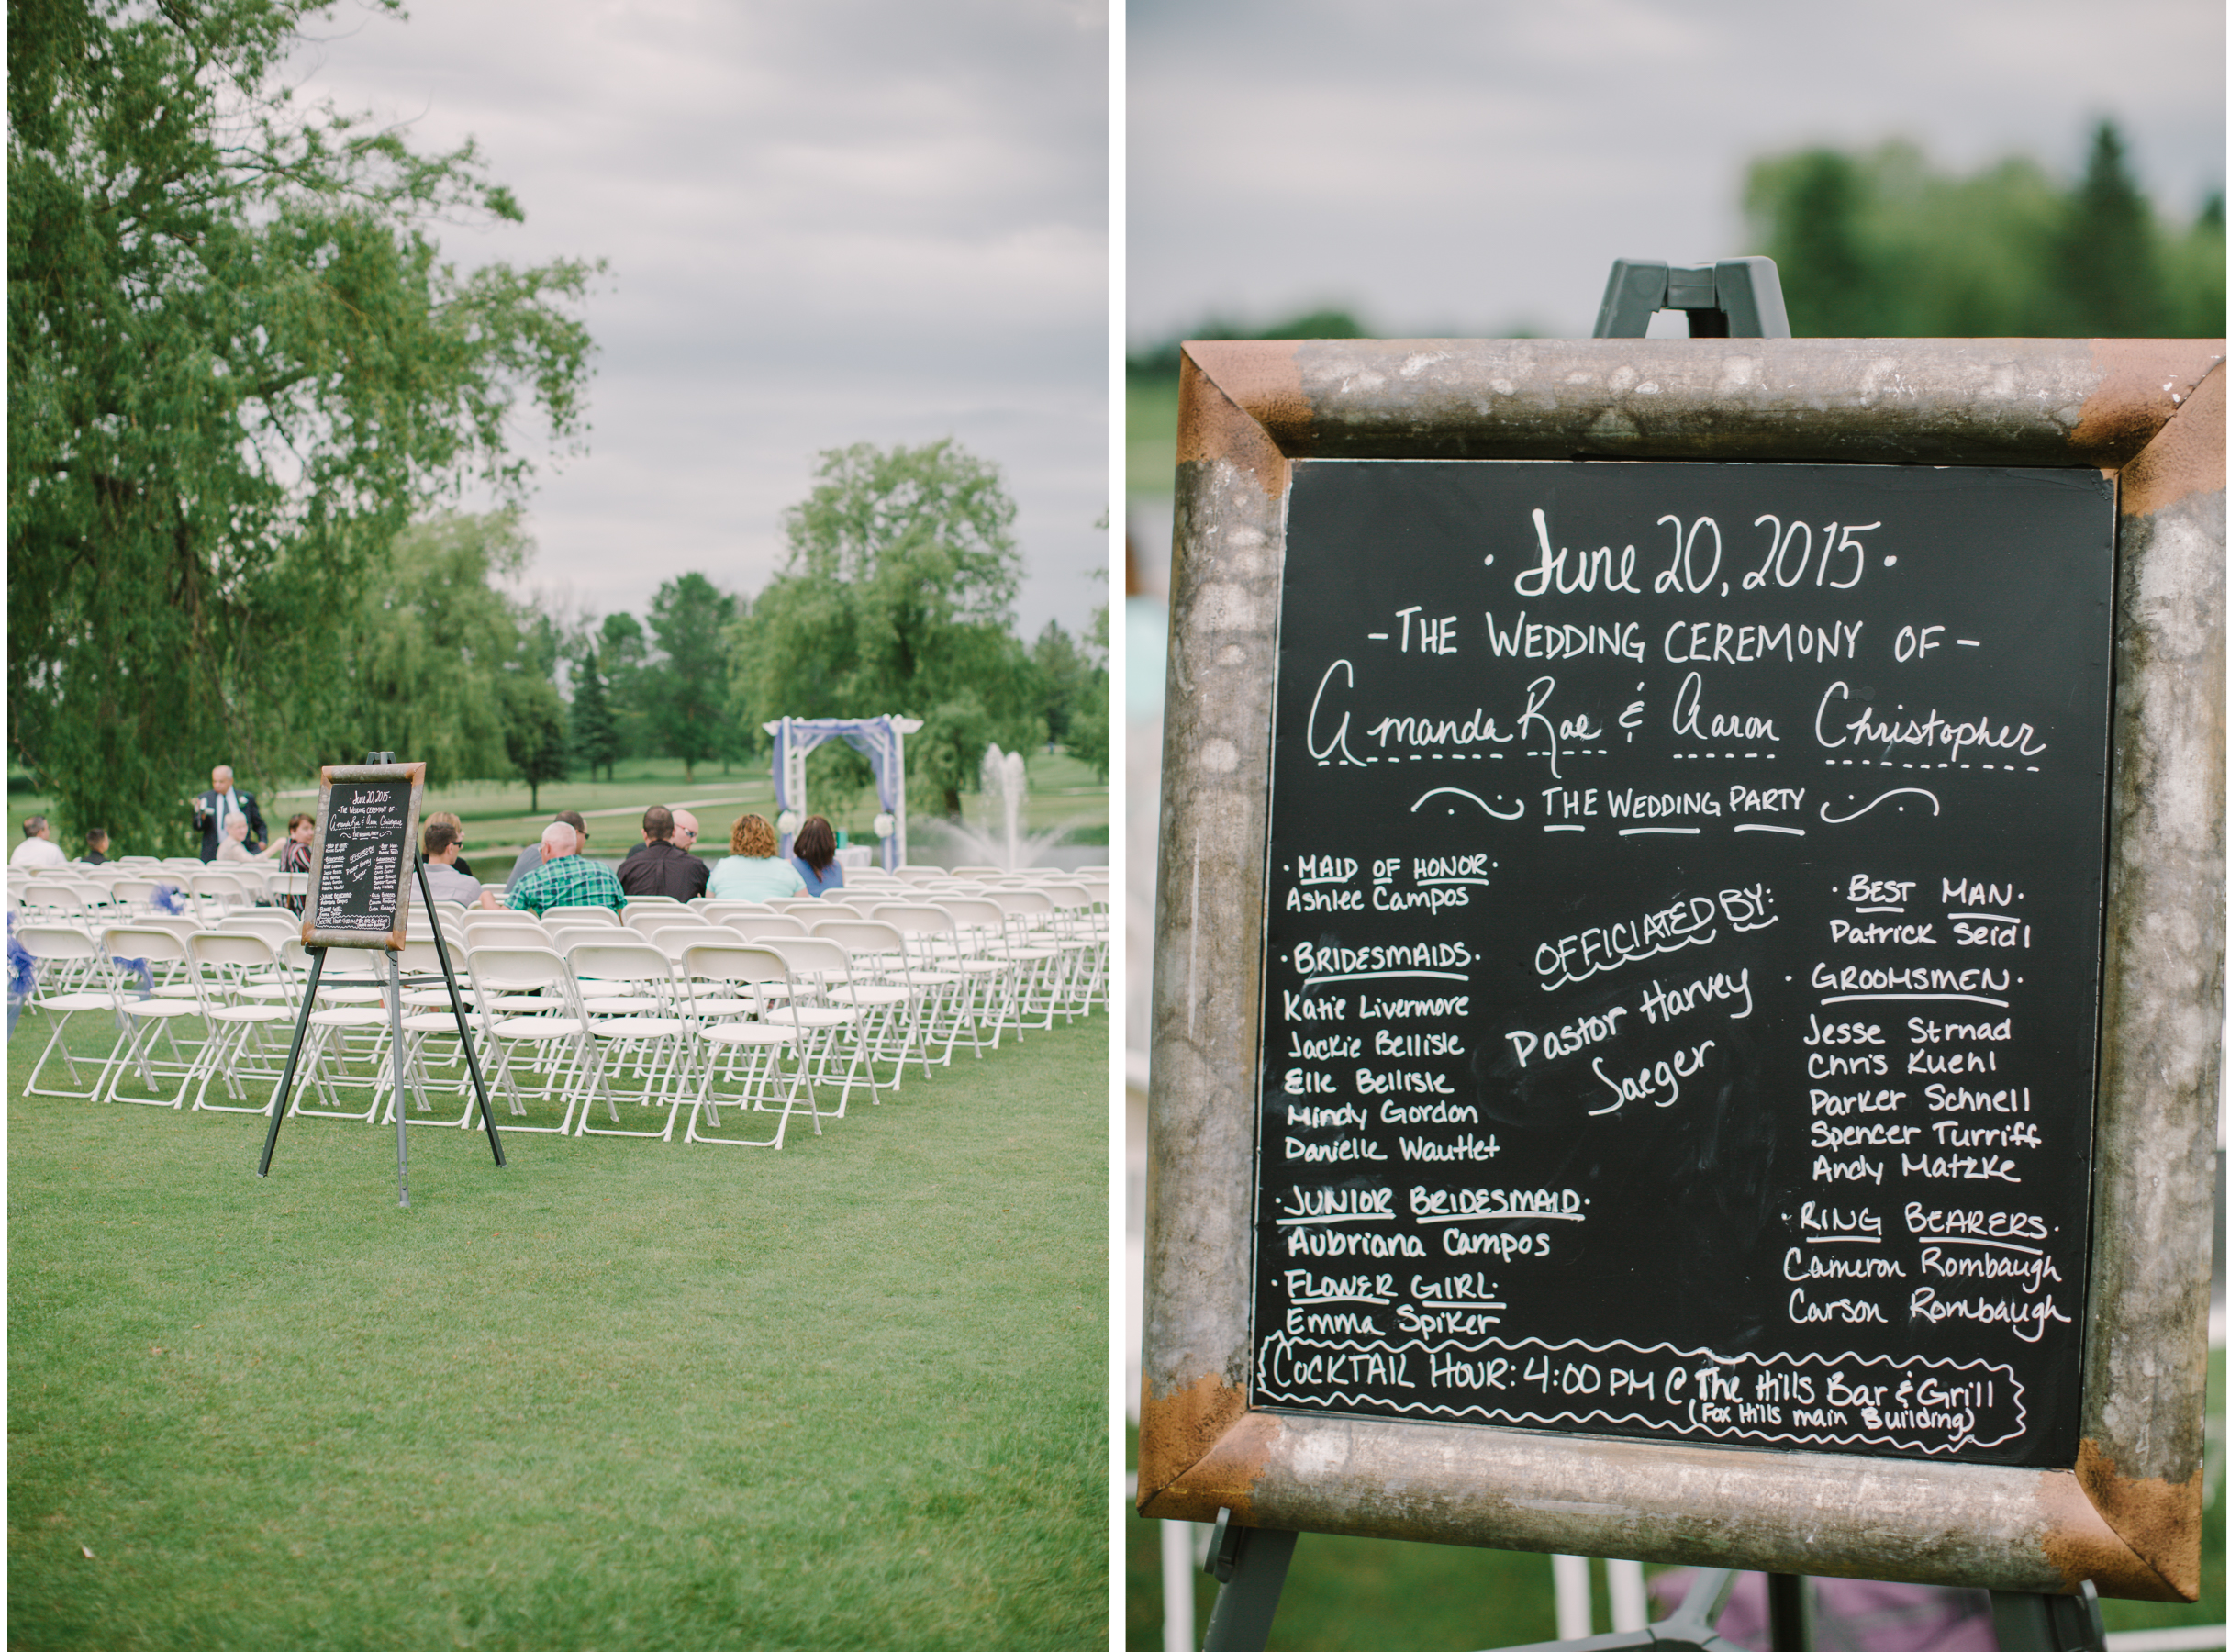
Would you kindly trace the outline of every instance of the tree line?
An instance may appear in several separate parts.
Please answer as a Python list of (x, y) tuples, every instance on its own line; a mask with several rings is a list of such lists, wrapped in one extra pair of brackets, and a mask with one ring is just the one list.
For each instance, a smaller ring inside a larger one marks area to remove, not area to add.
[[(369, 586), (357, 629), (341, 651), (356, 723), (339, 749), (375, 743), (422, 753), (446, 777), (524, 779), (534, 788), (575, 773), (613, 775), (618, 763), (650, 756), (678, 758), (693, 782), (698, 764), (763, 761), (772, 749), (764, 723), (784, 717), (918, 716), (925, 726), (908, 741), (909, 781), (932, 789), (932, 806), (955, 814), (990, 742), (1022, 750), (1057, 743), (1104, 776), (1107, 763), (1106, 609), (1080, 637), (1051, 620), (1029, 645), (1013, 630), (1021, 560), (1009, 530), (1014, 510), (995, 466), (949, 441), (886, 451), (864, 444), (823, 454), (811, 495), (786, 515), (788, 560), (756, 597), (732, 592), (701, 571), (663, 582), (641, 616), (625, 611), (564, 622), (532, 599), (506, 597), (531, 551), (513, 513), (439, 516), (397, 536), (390, 560)], [(870, 771), (845, 747), (824, 757), (837, 797), (864, 789)]]
[[(2220, 337), (2224, 324), (2225, 252), (2224, 193), (2211, 191), (2186, 218), (2158, 209), (2135, 176), (2119, 127), (2107, 119), (2093, 127), (2082, 173), (2063, 183), (2033, 160), (2013, 157), (1964, 175), (1938, 169), (1916, 145), (1896, 141), (1861, 151), (1818, 147), (1758, 159), (1746, 171), (1742, 196), (1753, 240), (1738, 251), (1772, 257), (1778, 271), (1792, 331), (1798, 337)], [(1352, 311), (1321, 308), (1257, 329), (1213, 317), (1182, 337), (1200, 340), (1377, 337)], [(1127, 371), (1141, 385), (1176, 380), (1181, 340), (1172, 338), (1132, 351)]]

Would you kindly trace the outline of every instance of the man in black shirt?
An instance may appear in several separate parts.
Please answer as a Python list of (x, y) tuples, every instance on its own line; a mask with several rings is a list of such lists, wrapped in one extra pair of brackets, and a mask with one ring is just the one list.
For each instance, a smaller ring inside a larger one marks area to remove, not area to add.
[(643, 843), (624, 858), (617, 871), (622, 887), (630, 896), (666, 896), (685, 902), (704, 895), (710, 869), (701, 859), (673, 843), (675, 815), (664, 806), (652, 805), (642, 816)]

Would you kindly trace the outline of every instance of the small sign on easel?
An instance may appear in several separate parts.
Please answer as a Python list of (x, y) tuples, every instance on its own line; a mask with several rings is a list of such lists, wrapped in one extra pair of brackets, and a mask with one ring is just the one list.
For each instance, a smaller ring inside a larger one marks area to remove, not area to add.
[[(407, 891), (413, 875), (430, 915), (433, 898), (417, 846), (418, 820), (425, 788), (425, 764), (393, 762), (391, 753), (374, 753), (362, 765), (321, 768), (316, 832), (301, 937), (311, 965), (290, 1051), (273, 1104), (258, 1176), (267, 1176), (316, 999), (328, 948), (377, 949), (386, 953), (391, 1047), (394, 1061), (399, 1204), (408, 1207), (405, 1054), (402, 1035), (399, 955), (407, 939)], [(435, 922), (431, 933), (485, 1128), (498, 1168), (506, 1163), (444, 937)]]

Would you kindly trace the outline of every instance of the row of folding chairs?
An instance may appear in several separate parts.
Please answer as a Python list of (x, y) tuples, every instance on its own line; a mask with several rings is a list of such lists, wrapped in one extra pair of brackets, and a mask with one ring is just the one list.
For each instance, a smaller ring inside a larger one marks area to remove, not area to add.
[[(440, 922), (490, 1052), (489, 1084), (511, 1104), (515, 1128), (670, 1136), (686, 1104), (689, 1139), (776, 1146), (802, 1102), (816, 1121), (828, 1116), (818, 1104), (823, 1082), (837, 1082), (840, 1119), (853, 1088), (864, 1082), (879, 1102), (884, 1064), (895, 1088), (909, 1061), (947, 1063), (964, 1033), (979, 1057), (1031, 1004), (1062, 1008), (1046, 961), (1007, 946), (1004, 913), (929, 908), (899, 914), (900, 925), (833, 910), (818, 915), (813, 932), (784, 914), (764, 914), (760, 946), (731, 927), (539, 923), (519, 915), (441, 910)], [(109, 1100), (264, 1112), (253, 1090), (275, 1080), (307, 962), (290, 919), (276, 914), (232, 914), (217, 930), (184, 920), (110, 926), (95, 940), (81, 925), (24, 925), (19, 935), (40, 963), (40, 989), (30, 1007), (54, 1022), (26, 1089)], [(391, 1013), (377, 976), (377, 954), (334, 949), (327, 953), (292, 1111), (369, 1119), (392, 1105)], [(471, 1123), (469, 1091), (439, 965), (429, 940), (405, 949), (404, 1066), (417, 1112), (430, 1111), (429, 1074), (435, 1088), (447, 1082), (460, 1116), (439, 1122)], [(89, 1079), (62, 1036), (73, 1015), (111, 1010), (121, 1024), (117, 1047)], [(721, 1129), (723, 1100), (749, 1099), (756, 1110), (780, 1090), (779, 1117), (770, 1138), (744, 1138)], [(622, 1124), (613, 1085), (629, 1078), (639, 1105), (665, 1107), (663, 1127), (638, 1130)], [(563, 1099), (556, 1123), (522, 1124), (530, 1095)], [(340, 1099), (355, 1078), (369, 1081), (370, 1104), (361, 1109)], [(757, 976), (707, 977), (697, 966), (758, 970)], [(59, 1053), (64, 1081), (51, 1088), (39, 1080)], [(450, 1046), (440, 1062), (426, 1054), (428, 1041)], [(609, 1124), (593, 1122), (592, 1106), (600, 1098)]]
[(55, 869), (9, 879), (7, 907), (45, 920), (58, 914), (110, 922), (120, 916), (157, 916), (174, 912), (212, 916), (305, 894), (307, 885), (307, 874), (286, 874), (257, 867), (204, 865), (195, 861), (191, 869), (161, 865), (150, 870), (116, 865)]

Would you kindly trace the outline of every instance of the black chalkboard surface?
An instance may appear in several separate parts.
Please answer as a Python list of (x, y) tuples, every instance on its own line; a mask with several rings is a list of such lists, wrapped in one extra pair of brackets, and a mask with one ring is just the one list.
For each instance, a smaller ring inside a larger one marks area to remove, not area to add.
[(1302, 461), (1294, 464), (1278, 644), (1256, 1158), (1252, 1403), (1262, 1408), (2042, 1467), (2075, 1459), (2102, 938), (2114, 520), (2112, 486), (2094, 470), (1613, 463)]
[(302, 932), (306, 944), (398, 948), (404, 941), (418, 818), (423, 793), (425, 765), (416, 763), (327, 767), (322, 771), (308, 906)]

